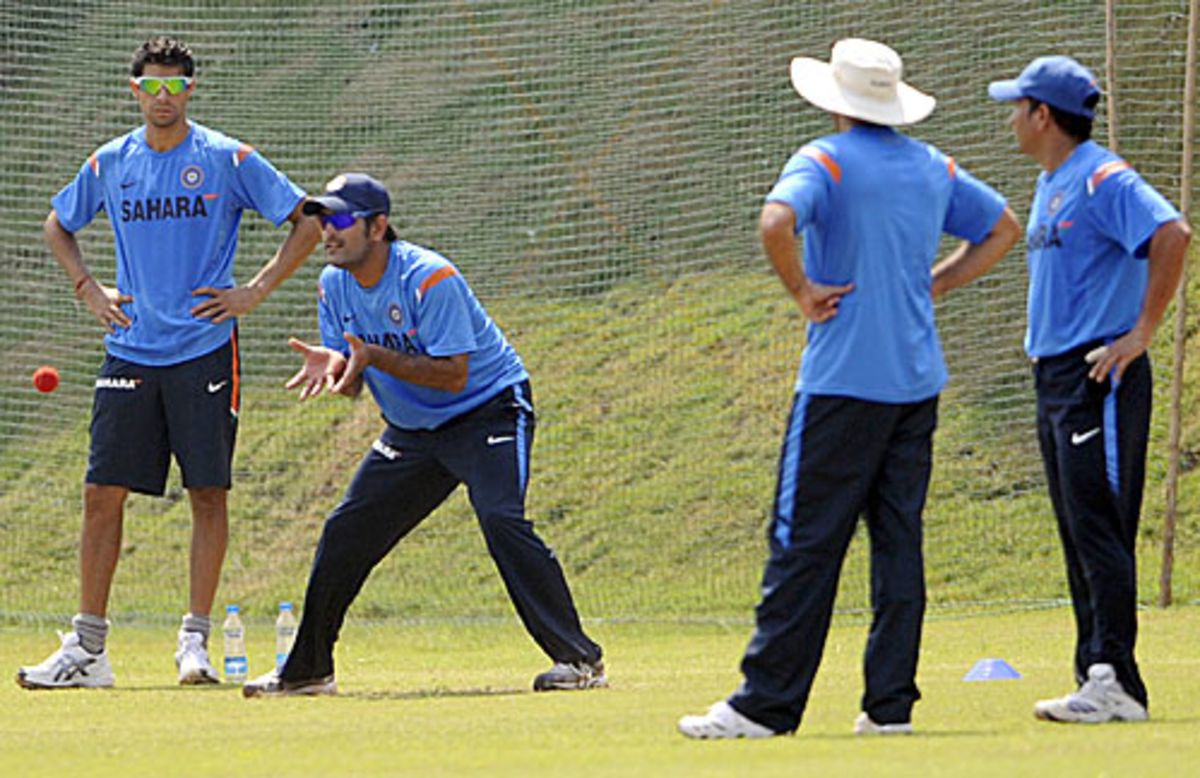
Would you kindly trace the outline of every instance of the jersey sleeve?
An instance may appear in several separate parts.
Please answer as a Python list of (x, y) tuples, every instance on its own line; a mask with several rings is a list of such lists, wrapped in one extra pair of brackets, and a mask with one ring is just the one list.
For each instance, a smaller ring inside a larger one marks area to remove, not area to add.
[(973, 176), (967, 171), (957, 166), (952, 158), (946, 158), (948, 174), (952, 177), (952, 189), (942, 231), (976, 245), (986, 239), (999, 219), (1007, 203), (1004, 197), (991, 187)]
[(1122, 161), (1115, 161), (1100, 167), (1088, 180), (1089, 212), (1096, 227), (1102, 234), (1120, 244), (1126, 252), (1138, 258), (1146, 259), (1149, 249), (1149, 240), (1161, 225), (1179, 219), (1181, 215), (1159, 192), (1152, 187), (1132, 168)]
[(812, 143), (799, 150), (789, 161), (772, 189), (766, 197), (766, 202), (778, 202), (789, 206), (796, 215), (796, 234), (800, 233), (805, 227), (819, 217), (827, 205), (833, 186), (840, 182), (841, 169), (832, 151)]
[(336, 294), (332, 287), (332, 275), (328, 272), (323, 272), (318, 282), (318, 321), (322, 345), (345, 355), (349, 355), (349, 346), (343, 336), (343, 331), (336, 306)]
[(452, 265), (445, 265), (429, 275), (420, 285), (420, 334), (426, 353), (434, 357), (446, 357), (473, 352), (478, 346), (471, 316), (472, 302), (466, 282)]
[(277, 226), (281, 225), (305, 196), (304, 192), (279, 171), (260, 153), (249, 145), (241, 144), (231, 157), (234, 170), (233, 179), (237, 197), (245, 206), (253, 209)]
[(89, 224), (103, 207), (104, 197), (101, 176), (101, 160), (99, 152), (92, 154), (82, 166), (74, 179), (65, 186), (52, 200), (52, 206), (62, 227), (68, 232), (75, 233)]

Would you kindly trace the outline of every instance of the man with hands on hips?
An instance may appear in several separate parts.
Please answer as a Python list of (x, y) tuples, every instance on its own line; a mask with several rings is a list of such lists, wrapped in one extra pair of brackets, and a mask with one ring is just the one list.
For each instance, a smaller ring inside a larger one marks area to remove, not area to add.
[(1035, 703), (1034, 714), (1042, 720), (1090, 723), (1147, 719), (1148, 695), (1134, 655), (1137, 630), (1136, 548), (1152, 401), (1152, 372), (1146, 350), (1179, 283), (1191, 231), (1177, 210), (1122, 158), (1091, 140), (1094, 109), (1101, 96), (1094, 74), (1066, 55), (1035, 58), (1016, 79), (991, 83), (989, 96), (1011, 104), (1010, 122), (1020, 151), (1041, 165), (1026, 233), (1029, 277), (1026, 351), (1034, 361), (1038, 436), (1050, 495), (1062, 543), (1077, 630), (1073, 664), (1076, 692)]
[[(46, 242), (73, 285), (75, 293), (105, 330), (105, 358), (95, 383), (80, 549), (80, 608), (59, 648), (40, 664), (18, 669), (17, 684), (30, 689), (113, 686), (115, 679), (107, 650), (109, 594), (120, 555), (125, 503), (130, 492), (163, 495), (171, 458), (177, 459), (192, 510), (188, 611), (182, 620), (175, 657), (179, 684), (194, 685), (220, 682), (206, 652), (213, 606), (228, 539), (227, 501), (240, 403), (240, 366), (235, 318), (248, 313), (302, 264), (320, 239), (316, 222), (300, 213), (305, 194), (254, 148), (187, 119), (187, 104), (197, 87), (192, 51), (179, 40), (161, 35), (148, 40), (133, 54), (129, 84), (145, 123), (101, 146), (81, 165), (74, 179), (54, 197), (44, 228)], [(236, 285), (233, 272), (239, 223), (246, 209), (255, 210), (277, 227), (289, 221), (292, 227), (275, 254), (246, 285)], [(104, 210), (115, 236), (116, 278), (113, 287), (103, 284), (88, 268), (75, 235)]]

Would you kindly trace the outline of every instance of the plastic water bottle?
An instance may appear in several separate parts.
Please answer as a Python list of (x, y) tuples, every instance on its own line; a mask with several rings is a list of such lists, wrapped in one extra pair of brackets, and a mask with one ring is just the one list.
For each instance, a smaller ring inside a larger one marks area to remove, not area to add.
[(248, 673), (248, 662), (246, 653), (244, 627), (240, 617), (240, 609), (238, 605), (227, 605), (226, 610), (227, 615), (222, 627), (224, 640), (224, 673), (226, 682), (233, 684), (241, 684), (246, 681)]
[(276, 669), (281, 671), (294, 643), (297, 627), (297, 623), (292, 602), (280, 602), (278, 618), (275, 625), (276, 641)]

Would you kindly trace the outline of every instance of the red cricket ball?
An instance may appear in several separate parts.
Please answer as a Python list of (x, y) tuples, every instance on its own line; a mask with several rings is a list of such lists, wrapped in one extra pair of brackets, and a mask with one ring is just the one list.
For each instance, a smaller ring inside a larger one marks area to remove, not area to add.
[(59, 384), (59, 375), (57, 370), (51, 366), (44, 365), (36, 369), (33, 374), (33, 383), (37, 390), (44, 393), (48, 393), (54, 391)]

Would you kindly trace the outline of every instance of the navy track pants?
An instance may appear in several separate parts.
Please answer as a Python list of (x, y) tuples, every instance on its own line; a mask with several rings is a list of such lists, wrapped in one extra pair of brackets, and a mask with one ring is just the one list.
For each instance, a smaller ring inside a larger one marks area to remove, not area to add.
[(780, 733), (798, 728), (818, 667), (830, 625), (842, 563), (860, 514), (865, 514), (871, 549), (871, 595), (874, 614), (864, 657), (865, 687), (861, 708), (878, 723), (908, 722), (919, 694), (915, 678), (926, 597), (922, 554), (922, 516), (932, 465), (932, 439), (937, 417), (937, 397), (910, 404), (886, 404), (833, 396), (800, 395), (796, 396), (780, 462), (774, 516), (769, 532), (770, 556), (762, 580), (762, 599), (756, 610), (756, 629), (742, 661), (743, 683), (728, 701), (741, 714)]
[(559, 562), (525, 518), (525, 496), (535, 420), (528, 381), (507, 389), (482, 406), (432, 431), (406, 430), (389, 425), (366, 455), (342, 500), (326, 520), (311, 571), (295, 645), (281, 673), (284, 680), (301, 681), (333, 674), (333, 648), (349, 607), (371, 571), (394, 546), (449, 496), (460, 483), (465, 484), (490, 552), (522, 622), (539, 647), (555, 662), (598, 661), (602, 649), (584, 634)]
[(1111, 663), (1125, 691), (1145, 706), (1148, 694), (1134, 657), (1137, 629), (1136, 541), (1145, 476), (1145, 466), (1152, 401), (1152, 370), (1145, 354), (1130, 364), (1118, 386), (1109, 379), (1100, 384), (1089, 378), (1085, 354), (1103, 342), (1093, 342), (1056, 357), (1039, 359), (1035, 364), (1038, 434), (1049, 491), (1061, 538), (1077, 630), (1074, 666), (1076, 682), (1083, 683), (1090, 664)]

